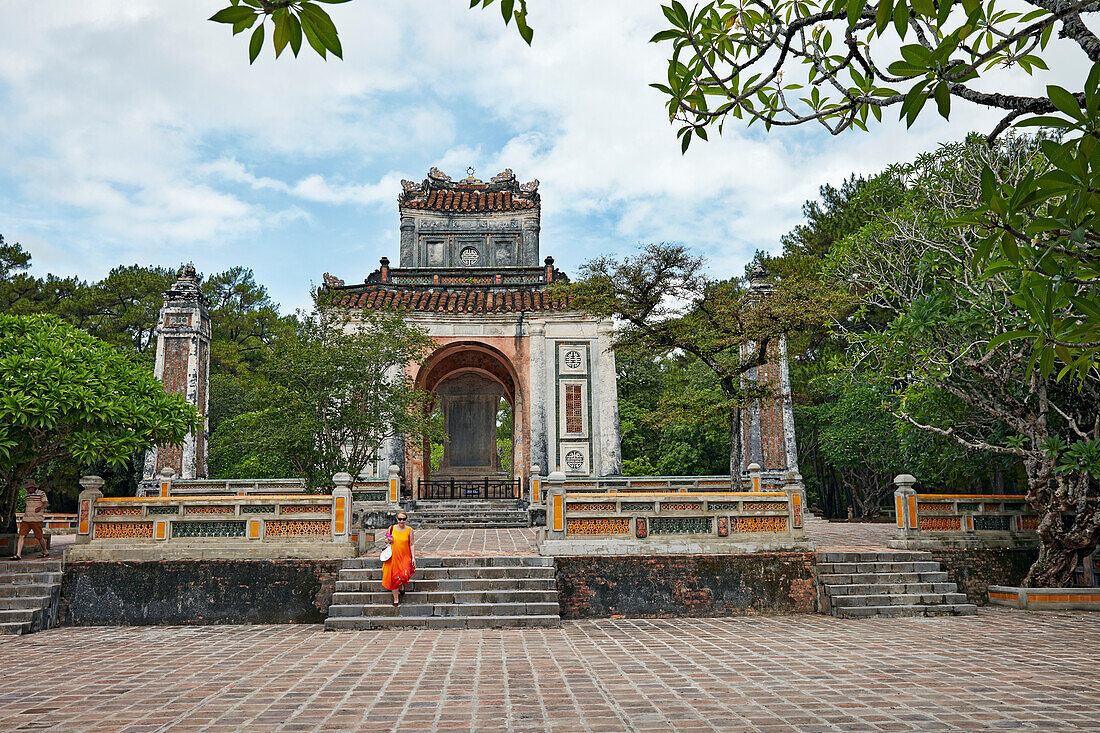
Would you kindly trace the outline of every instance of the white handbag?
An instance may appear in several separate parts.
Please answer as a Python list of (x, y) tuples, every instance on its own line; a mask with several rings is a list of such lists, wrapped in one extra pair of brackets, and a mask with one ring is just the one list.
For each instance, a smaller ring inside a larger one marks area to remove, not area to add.
[(392, 556), (392, 549), (389, 545), (380, 553), (379, 559), (383, 562), (390, 560)]

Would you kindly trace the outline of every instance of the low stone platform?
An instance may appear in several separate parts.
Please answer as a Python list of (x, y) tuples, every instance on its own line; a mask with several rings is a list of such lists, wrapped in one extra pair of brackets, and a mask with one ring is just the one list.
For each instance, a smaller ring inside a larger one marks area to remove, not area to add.
[(138, 544), (132, 540), (116, 542), (97, 540), (90, 544), (75, 544), (65, 551), (65, 561), (122, 562), (141, 562), (175, 560), (256, 560), (311, 559), (315, 560), (352, 558), (357, 556), (357, 547), (349, 542), (296, 542), (262, 543), (243, 540), (195, 541), (191, 542), (176, 540), (169, 544), (151, 542)]
[(318, 626), (237, 626), (56, 629), (24, 637), (0, 637), (6, 679), (20, 681), (0, 692), (0, 730), (117, 731), (406, 731), (743, 731), (751, 733), (1020, 730), (1043, 732), (1100, 731), (1096, 710), (1100, 680), (1095, 651), (1100, 645), (1100, 613), (1021, 612), (983, 609), (975, 617), (842, 620), (822, 615), (721, 619), (617, 620), (566, 622), (554, 629), (401, 631), (326, 633)]

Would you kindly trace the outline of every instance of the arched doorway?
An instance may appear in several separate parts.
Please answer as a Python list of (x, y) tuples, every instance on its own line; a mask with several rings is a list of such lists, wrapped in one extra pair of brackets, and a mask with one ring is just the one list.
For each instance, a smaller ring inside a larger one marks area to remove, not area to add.
[[(431, 445), (425, 441), (418, 456), (412, 462), (416, 497), (427, 499), (518, 498), (521, 494), (521, 472), (506, 471), (505, 467), (522, 466), (527, 452), (527, 436), (522, 428), (526, 419), (523, 393), (515, 369), (507, 357), (492, 347), (475, 342), (457, 342), (441, 347), (423, 363), (416, 377), (417, 387), (435, 394), (434, 409), (441, 411), (446, 442), (433, 468)], [(512, 427), (510, 438), (511, 451), (510, 460), (502, 460), (498, 447), (498, 433), (501, 419)]]

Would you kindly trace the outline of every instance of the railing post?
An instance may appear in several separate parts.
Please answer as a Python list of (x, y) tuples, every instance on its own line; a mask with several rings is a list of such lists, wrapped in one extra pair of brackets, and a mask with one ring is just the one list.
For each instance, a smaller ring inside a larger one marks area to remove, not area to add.
[(750, 476), (751, 486), (751, 491), (758, 494), (762, 489), (761, 485), (762, 471), (761, 466), (757, 463), (753, 462), (747, 466), (747, 470)]
[(902, 474), (895, 477), (894, 482), (897, 487), (894, 493), (896, 520), (899, 538), (915, 538), (919, 536), (919, 525), (916, 493), (913, 487), (917, 481), (911, 474)]
[(331, 477), (335, 487), (332, 494), (331, 529), (333, 543), (347, 542), (349, 537), (349, 530), (352, 501), (351, 486), (354, 478), (348, 473), (340, 472)]
[(105, 482), (99, 475), (85, 475), (80, 478), (79, 483), (84, 490), (80, 493), (78, 500), (78, 523), (75, 544), (85, 544), (90, 542), (94, 536), (95, 504), (96, 500), (103, 497), (103, 493), (99, 490)]
[(398, 504), (400, 500), (400, 481), (399, 468), (396, 464), (391, 464), (388, 469), (389, 491), (389, 500), (391, 504)]
[(168, 497), (171, 493), (172, 480), (176, 472), (171, 467), (164, 467), (159, 473), (159, 497)]
[(547, 477), (546, 499), (547, 503), (547, 538), (564, 539), (566, 527), (565, 511), (566, 507), (564, 483), (566, 477), (564, 473), (559, 471), (553, 471)]
[(789, 471), (783, 474), (784, 490), (788, 495), (790, 504), (791, 530), (797, 530), (797, 534), (803, 534), (803, 513), (805, 502), (804, 488), (801, 474), (796, 471)]
[(541, 489), (540, 466), (534, 463), (531, 467), (531, 493), (530, 500), (532, 504), (538, 504), (541, 500)]

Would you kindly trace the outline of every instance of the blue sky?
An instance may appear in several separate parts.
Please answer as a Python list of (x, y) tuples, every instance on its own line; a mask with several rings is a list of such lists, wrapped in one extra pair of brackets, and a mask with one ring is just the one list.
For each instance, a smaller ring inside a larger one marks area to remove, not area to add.
[[(208, 274), (239, 264), (250, 267), (286, 312), (307, 304), (309, 287), (327, 271), (350, 282), (366, 277), (382, 256), (397, 256), (399, 179), (421, 180), (433, 164), (456, 176), (472, 165), (484, 179), (509, 166), (521, 180), (540, 179), (543, 202), (542, 250), (568, 272), (598, 253), (625, 253), (642, 241), (677, 241), (709, 257), (715, 275), (739, 274), (755, 249), (777, 250), (780, 236), (800, 221), (800, 205), (825, 182), (838, 183), (851, 172), (868, 173), (975, 129), (989, 129), (996, 116), (963, 104), (948, 124), (928, 113), (909, 131), (897, 123), (834, 138), (814, 127), (765, 133), (731, 124), (724, 135), (681, 155), (658, 94), (646, 85), (664, 75), (662, 48), (646, 41), (665, 24), (656, 1), (531, 0), (535, 45), (529, 49), (494, 11), (470, 11), (466, 0), (360, 1), (329, 8), (341, 31), (346, 60), (322, 61), (309, 52), (274, 60), (269, 47), (252, 68), (246, 61), (246, 39), (205, 20), (223, 3), (114, 0), (8, 1), (0, 45), (0, 233), (31, 251), (35, 272), (99, 279), (116, 264), (194, 264)], [(1079, 63), (1040, 79), (1008, 77), (1011, 87), (1027, 93), (1068, 72), (1067, 84), (1079, 84)]]

